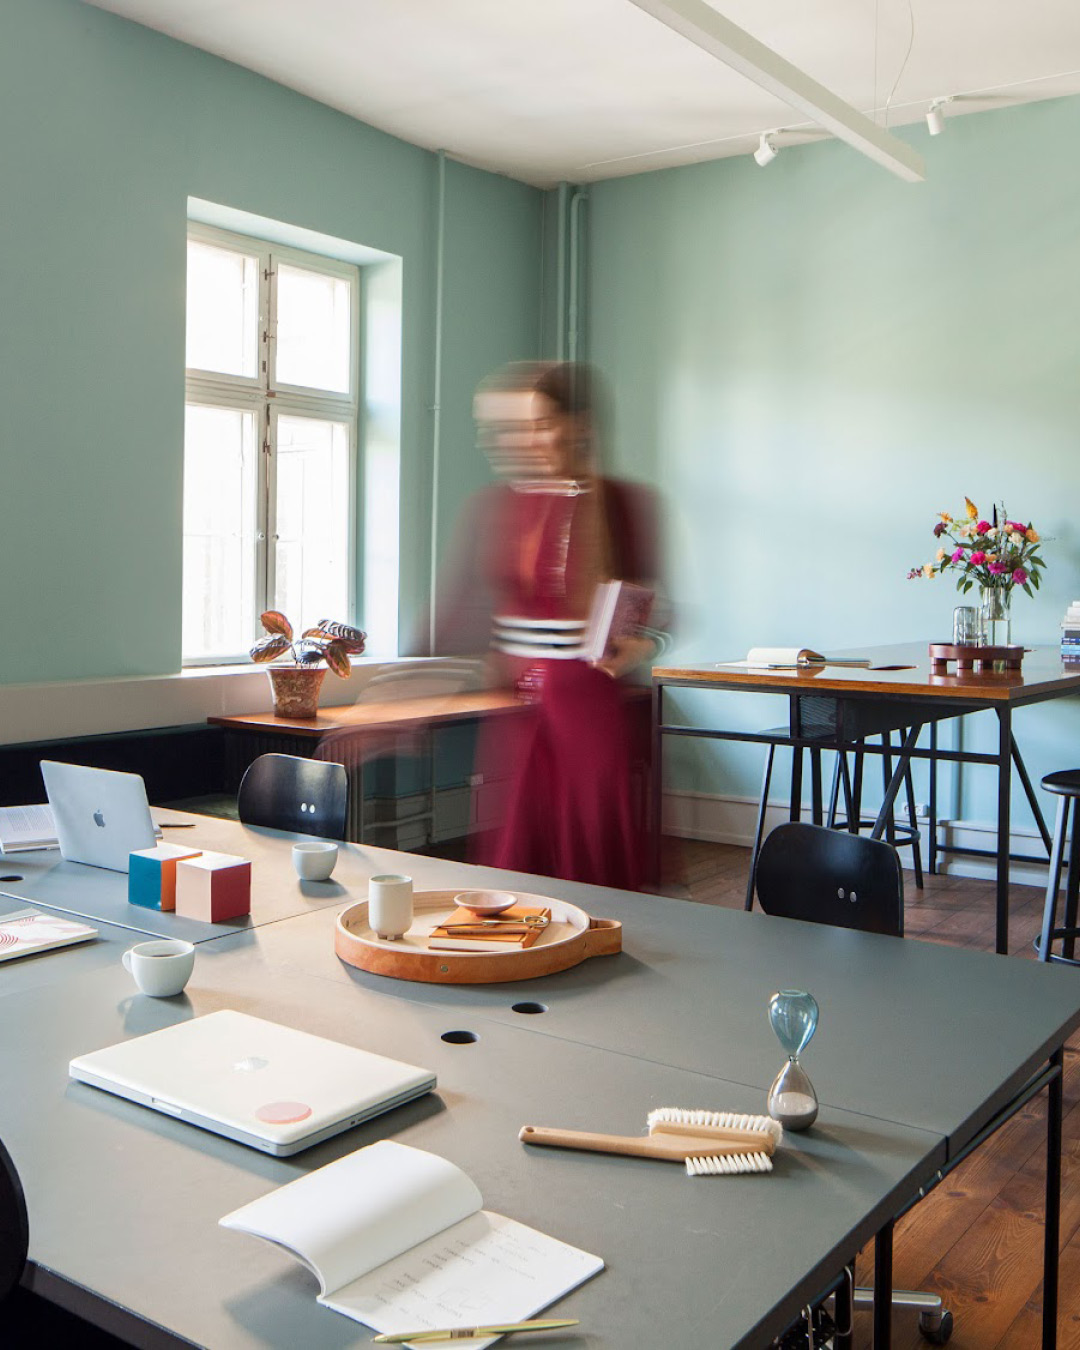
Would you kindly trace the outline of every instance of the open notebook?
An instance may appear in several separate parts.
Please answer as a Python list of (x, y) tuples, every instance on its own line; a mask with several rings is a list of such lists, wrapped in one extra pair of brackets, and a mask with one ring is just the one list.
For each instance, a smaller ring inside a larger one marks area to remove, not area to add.
[[(459, 1167), (436, 1155), (384, 1139), (286, 1185), (220, 1219), (222, 1226), (254, 1234), (290, 1251), (311, 1270), (321, 1285), (318, 1302), (383, 1333), (519, 1321), (531, 1317), (604, 1267), (602, 1260), (510, 1219), (483, 1210), (479, 1189)], [(498, 1337), (454, 1340), (463, 1350), (482, 1350)]]
[(741, 667), (757, 669), (794, 669), (827, 665), (844, 667), (867, 668), (871, 663), (868, 658), (845, 658), (827, 657), (809, 648), (783, 647), (756, 647), (751, 649), (744, 661), (721, 662), (716, 664), (722, 667)]

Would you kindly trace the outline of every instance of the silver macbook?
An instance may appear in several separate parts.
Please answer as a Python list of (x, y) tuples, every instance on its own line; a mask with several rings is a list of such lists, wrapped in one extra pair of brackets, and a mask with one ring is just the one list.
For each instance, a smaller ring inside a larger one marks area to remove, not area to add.
[(70, 1062), (71, 1077), (276, 1156), (288, 1156), (432, 1090), (437, 1080), (432, 1072), (233, 1010), (215, 1012), (76, 1058)]
[(129, 853), (155, 846), (156, 835), (142, 778), (138, 775), (42, 760), (41, 770), (54, 819), (60, 850), (64, 859), (121, 872), (129, 871)]

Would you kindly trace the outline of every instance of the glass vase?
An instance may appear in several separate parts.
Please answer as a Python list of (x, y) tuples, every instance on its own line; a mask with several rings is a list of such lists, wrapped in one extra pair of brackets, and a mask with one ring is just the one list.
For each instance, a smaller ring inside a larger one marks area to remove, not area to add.
[(982, 588), (981, 608), (983, 640), (984, 645), (993, 646), (1008, 646), (1011, 642), (1011, 589), (1007, 587), (987, 586)]

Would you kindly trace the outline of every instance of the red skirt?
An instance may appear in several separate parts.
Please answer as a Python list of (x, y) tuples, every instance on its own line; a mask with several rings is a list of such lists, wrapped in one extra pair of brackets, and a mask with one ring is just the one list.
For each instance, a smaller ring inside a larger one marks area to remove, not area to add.
[(482, 730), (477, 762), (489, 795), (498, 782), (503, 805), (498, 826), (476, 837), (475, 861), (502, 868), (627, 889), (641, 888), (648, 854), (644, 825), (649, 737), (647, 704), (639, 699), (628, 703), (625, 685), (578, 659), (537, 662), (534, 701), (518, 716), (489, 719)]

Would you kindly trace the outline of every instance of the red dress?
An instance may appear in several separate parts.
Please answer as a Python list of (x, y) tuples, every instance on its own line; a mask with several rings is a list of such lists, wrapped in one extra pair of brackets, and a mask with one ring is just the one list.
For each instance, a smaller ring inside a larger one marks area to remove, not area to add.
[[(648, 700), (628, 698), (628, 686), (583, 660), (558, 655), (581, 631), (601, 562), (608, 575), (653, 585), (652, 533), (646, 522), (642, 490), (606, 480), (599, 488), (574, 495), (500, 488), (484, 495), (486, 520), (481, 557), (493, 611), (493, 644), (507, 677), (531, 703), (523, 715), (485, 724), (477, 760), (486, 784), (503, 783), (499, 825), (476, 838), (475, 861), (515, 870), (630, 889), (640, 888), (648, 855), (644, 827), (648, 746)], [(596, 528), (601, 510), (607, 528)]]

